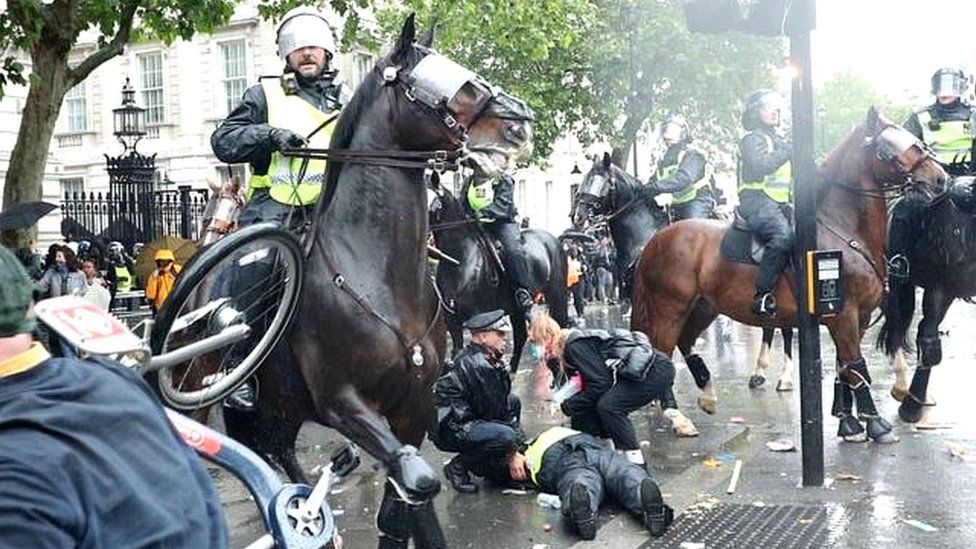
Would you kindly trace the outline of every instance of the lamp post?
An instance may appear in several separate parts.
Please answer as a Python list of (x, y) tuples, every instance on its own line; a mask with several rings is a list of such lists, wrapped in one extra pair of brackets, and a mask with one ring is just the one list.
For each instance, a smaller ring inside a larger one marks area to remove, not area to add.
[[(633, 101), (636, 94), (636, 90), (634, 65), (634, 45), (636, 30), (636, 25), (637, 7), (633, 1), (629, 1), (623, 5), (623, 10), (628, 26), (628, 52), (629, 94), (628, 105)], [(638, 170), (637, 147), (636, 131), (632, 145), (633, 173), (635, 178), (639, 180)]]
[(136, 242), (144, 242), (155, 238), (157, 232), (155, 225), (156, 211), (153, 193), (156, 168), (155, 155), (145, 156), (136, 150), (137, 143), (146, 135), (145, 109), (135, 104), (135, 91), (127, 77), (122, 90), (122, 106), (113, 109), (113, 134), (123, 146), (122, 154), (116, 157), (105, 155), (107, 170), (109, 174), (109, 199), (110, 203), (108, 237), (130, 247)]

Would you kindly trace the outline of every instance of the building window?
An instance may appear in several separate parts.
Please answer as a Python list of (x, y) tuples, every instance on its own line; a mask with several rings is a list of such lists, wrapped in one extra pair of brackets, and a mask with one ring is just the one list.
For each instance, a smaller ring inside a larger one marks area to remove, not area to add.
[(161, 124), (165, 122), (163, 75), (163, 58), (161, 52), (139, 55), (140, 77), (143, 105), (146, 110), (146, 121), (147, 125)]
[(372, 56), (368, 54), (360, 52), (355, 52), (352, 57), (351, 64), (351, 71), (350, 80), (351, 90), (357, 89), (369, 73), (374, 64), (374, 60)]
[(84, 178), (80, 177), (72, 177), (70, 178), (63, 178), (59, 180), (61, 192), (61, 196), (80, 197), (84, 190)]
[(245, 164), (235, 164), (233, 165), (223, 165), (217, 166), (221, 187), (225, 184), (235, 179), (243, 185), (245, 181)]
[(245, 43), (243, 39), (220, 43), (223, 88), (226, 108), (228, 115), (240, 102), (246, 87), (246, 70)]
[(82, 132), (87, 130), (87, 113), (85, 83), (81, 82), (69, 90), (65, 96), (65, 103), (67, 118), (67, 127), (69, 132)]

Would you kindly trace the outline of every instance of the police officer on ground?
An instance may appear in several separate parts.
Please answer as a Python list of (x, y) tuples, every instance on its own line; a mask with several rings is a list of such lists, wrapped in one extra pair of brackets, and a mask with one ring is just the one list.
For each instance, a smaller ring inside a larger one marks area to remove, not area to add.
[(212, 134), (211, 145), (217, 157), (227, 163), (250, 163), (251, 174), (246, 203), (237, 222), (242, 227), (264, 221), (283, 223), (291, 216), (290, 228), (299, 229), (311, 216), (312, 210), (321, 192), (325, 167), (323, 160), (309, 160), (302, 182), (298, 181), (302, 160), (285, 157), (280, 151), (309, 145), (315, 148), (328, 148), (337, 114), (344, 102), (344, 93), (330, 64), (337, 51), (332, 29), (323, 16), (310, 8), (301, 7), (290, 11), (283, 18), (277, 29), (278, 53), (285, 66), (282, 76), (262, 77), (259, 84), (246, 89), (241, 102)]
[(521, 241), (514, 199), (514, 180), (509, 174), (502, 174), (501, 176), (488, 178), (477, 176), (468, 179), (462, 192), (468, 209), (479, 219), (489, 234), (500, 241), (503, 249), (502, 258), (514, 296), (516, 304), (526, 315), (533, 305), (532, 290), (533, 286), (525, 253)]
[(704, 155), (690, 145), (692, 138), (687, 124), (682, 117), (672, 116), (661, 128), (661, 136), (668, 148), (658, 165), (657, 171), (651, 178), (647, 186), (647, 194), (672, 193), (671, 208), (673, 221), (696, 218), (708, 218), (714, 207), (714, 199), (711, 183), (711, 175), (707, 173), (707, 165)]
[[(547, 364), (552, 364), (552, 359), (557, 359), (566, 377), (571, 377), (578, 373), (582, 379), (582, 390), (563, 401), (561, 407), (564, 413), (571, 417), (573, 428), (595, 436), (611, 438), (617, 450), (629, 461), (643, 467), (645, 463), (629, 414), (654, 400), (666, 398), (674, 379), (675, 369), (669, 357), (653, 348), (643, 333), (623, 330), (564, 330), (548, 315), (535, 315), (529, 326), (530, 345), (542, 347)], [(530, 348), (530, 356), (541, 354)]]
[[(261, 222), (276, 222), (300, 233), (311, 220), (315, 205), (321, 193), (326, 165), (323, 160), (309, 160), (300, 182), (303, 160), (284, 156), (281, 151), (306, 146), (328, 148), (338, 112), (345, 101), (344, 93), (330, 64), (337, 51), (332, 28), (321, 14), (309, 8), (301, 7), (288, 11), (277, 28), (278, 55), (285, 64), (283, 75), (261, 78), (260, 83), (247, 89), (241, 102), (212, 134), (211, 145), (217, 157), (227, 163), (250, 163), (251, 173), (246, 203), (238, 217), (238, 226), (243, 227)], [(255, 389), (253, 377), (224, 402), (237, 410), (253, 410)], [(239, 288), (261, 284), (271, 267), (254, 263), (248, 270), (236, 274), (234, 287)], [(261, 310), (260, 306), (239, 302), (240, 309)], [(242, 296), (244, 291), (235, 288), (233, 295)]]
[[(941, 68), (934, 73), (931, 80), (931, 90), (936, 99), (935, 103), (924, 109), (910, 115), (904, 125), (907, 130), (929, 146), (942, 164), (950, 164), (956, 161), (969, 160), (973, 145), (972, 122), (974, 109), (962, 99), (969, 82), (962, 70), (954, 68)], [(909, 191), (892, 209), (888, 243), (889, 249), (889, 275), (895, 280), (907, 280), (910, 274), (909, 251), (917, 236), (917, 229), (927, 202), (922, 196)]]
[(620, 455), (604, 446), (592, 436), (565, 427), (553, 427), (539, 434), (523, 453), (513, 453), (507, 459), (506, 464), (510, 477), (516, 481), (529, 481), (545, 493), (558, 494), (563, 515), (567, 517), (581, 538), (592, 541), (596, 536), (596, 513), (604, 499), (610, 499), (639, 519), (652, 536), (662, 536), (673, 521), (673, 509), (665, 503), (659, 488), (644, 468), (631, 463)]
[(785, 106), (781, 97), (771, 90), (759, 90), (747, 96), (741, 123), (747, 132), (740, 141), (740, 171), (738, 212), (765, 247), (755, 287), (753, 313), (763, 317), (773, 317), (776, 313), (776, 302), (773, 294), (780, 276), (788, 261), (792, 238), (790, 205), (791, 201), (791, 166), (792, 144), (788, 138), (780, 134), (781, 112)]
[(507, 349), (511, 326), (504, 310), (496, 310), (471, 316), (463, 325), (471, 334), (471, 341), (454, 359), (454, 367), (436, 382), (434, 389), (437, 412), (437, 428), (429, 434), (439, 450), (459, 453), (444, 467), (444, 475), (459, 493), (473, 493), (478, 491), (478, 486), (472, 482), (470, 474), (496, 479), (499, 473), (485, 468), (518, 450), (523, 441), (520, 425), (521, 404), (517, 395), (512, 394), (508, 368), (502, 358)]

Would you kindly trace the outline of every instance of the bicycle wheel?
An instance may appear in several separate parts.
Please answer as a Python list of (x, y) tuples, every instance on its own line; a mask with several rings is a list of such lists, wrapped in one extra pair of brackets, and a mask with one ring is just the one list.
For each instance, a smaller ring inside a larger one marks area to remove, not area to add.
[(200, 252), (183, 270), (157, 317), (150, 344), (155, 357), (217, 334), (229, 326), (245, 323), (251, 328), (249, 337), (158, 371), (158, 384), (161, 397), (174, 408), (189, 410), (210, 406), (228, 396), (260, 366), (286, 331), (296, 309), (302, 284), (303, 258), (296, 238), (273, 223), (262, 223), (240, 229)]

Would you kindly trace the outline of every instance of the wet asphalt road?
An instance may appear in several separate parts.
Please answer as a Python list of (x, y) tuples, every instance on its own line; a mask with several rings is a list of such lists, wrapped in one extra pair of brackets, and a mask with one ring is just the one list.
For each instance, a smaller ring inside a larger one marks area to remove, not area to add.
[[(886, 359), (873, 349), (873, 328), (863, 346), (874, 381), (873, 393), (883, 415), (893, 423), (902, 442), (892, 445), (841, 443), (835, 436), (837, 421), (829, 416), (834, 358), (829, 336), (822, 332), (823, 393), (826, 487), (800, 488), (801, 461), (799, 452), (775, 453), (766, 449), (765, 442), (788, 437), (799, 446), (799, 391), (775, 392), (775, 381), (782, 368), (782, 353), (777, 350), (765, 387), (750, 391), (746, 385), (759, 349), (759, 329), (731, 324), (729, 341), (718, 343), (714, 326), (696, 348), (711, 366), (718, 391), (719, 411), (710, 417), (695, 406), (698, 391), (679, 358), (676, 391), (680, 406), (702, 432), (698, 438), (676, 439), (656, 406), (632, 414), (653, 477), (661, 484), (666, 498), (677, 509), (695, 514), (723, 502), (757, 505), (817, 505), (828, 509), (831, 547), (976, 547), (976, 425), (968, 405), (973, 399), (976, 307), (960, 302), (954, 305), (943, 325), (944, 362), (933, 372), (930, 393), (939, 404), (927, 409), (921, 423), (939, 428), (919, 431), (897, 419), (897, 403), (887, 394), (894, 379)], [(535, 494), (510, 494), (488, 485), (475, 495), (456, 494), (447, 484), (435, 501), (449, 547), (506, 548), (608, 547), (625, 548), (664, 546), (664, 542), (652, 542), (636, 521), (612, 507), (601, 510), (601, 524), (595, 542), (580, 542), (564, 527), (559, 511), (538, 506)], [(374, 461), (365, 456), (363, 465), (328, 496), (347, 547), (375, 547), (374, 515), (382, 494), (382, 473), (374, 470)], [(210, 469), (224, 502), (233, 547), (242, 547), (262, 534), (262, 525), (243, 486), (223, 471)], [(530, 436), (565, 419), (546, 400), (548, 389), (543, 371), (521, 370), (514, 384), (523, 401), (523, 427)], [(339, 441), (333, 431), (308, 424), (299, 436), (298, 449), (302, 464), (314, 479)], [(586, 317), (588, 327), (627, 326), (616, 307), (589, 307)], [(745, 461), (736, 493), (725, 494), (733, 458)], [(437, 471), (450, 456), (426, 444), (422, 452)], [(932, 533), (903, 522), (913, 519), (938, 529)], [(773, 347), (781, 347), (778, 335)]]

